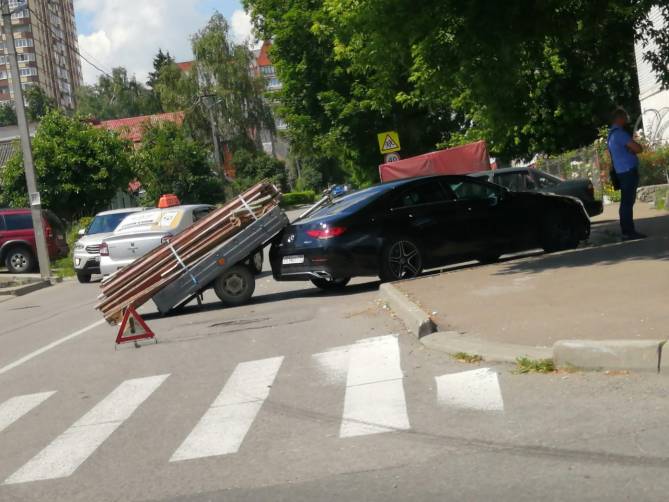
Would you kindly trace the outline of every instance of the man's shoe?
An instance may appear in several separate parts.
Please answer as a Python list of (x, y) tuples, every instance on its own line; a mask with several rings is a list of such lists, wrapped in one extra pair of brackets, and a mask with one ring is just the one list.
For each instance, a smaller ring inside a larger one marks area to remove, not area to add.
[(624, 241), (639, 240), (647, 238), (647, 236), (643, 234), (638, 232), (633, 232), (635, 233), (627, 234), (623, 234), (622, 239)]

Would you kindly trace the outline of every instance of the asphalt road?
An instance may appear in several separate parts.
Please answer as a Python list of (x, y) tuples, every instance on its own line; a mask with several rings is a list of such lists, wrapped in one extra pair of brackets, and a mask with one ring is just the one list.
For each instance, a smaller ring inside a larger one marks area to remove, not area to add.
[(325, 294), (305, 283), (275, 283), (268, 275), (259, 280), (253, 304), (222, 310), (211, 293), (202, 307), (187, 308), (181, 315), (161, 318), (150, 304), (142, 310), (160, 343), (114, 348), (115, 330), (103, 323), (94, 308), (99, 285), (68, 282), (0, 304), (0, 501), (39, 501), (380, 500), (665, 500), (669, 485), (668, 378), (656, 375), (590, 374), (517, 375), (510, 366), (467, 365), (421, 347), (376, 301), (378, 283), (358, 281), (342, 295)]

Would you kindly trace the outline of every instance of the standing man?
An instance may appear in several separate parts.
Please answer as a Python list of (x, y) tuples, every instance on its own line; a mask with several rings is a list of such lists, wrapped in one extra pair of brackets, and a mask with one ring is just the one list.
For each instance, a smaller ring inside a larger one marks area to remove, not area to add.
[(622, 236), (623, 240), (632, 240), (645, 238), (646, 236), (636, 231), (633, 216), (633, 209), (636, 199), (636, 193), (639, 183), (638, 159), (637, 155), (642, 152), (642, 146), (634, 140), (627, 128), (629, 123), (629, 116), (623, 108), (617, 108), (612, 114), (612, 124), (608, 136), (608, 147), (615, 172), (618, 178), (621, 192), (621, 200), (619, 213)]

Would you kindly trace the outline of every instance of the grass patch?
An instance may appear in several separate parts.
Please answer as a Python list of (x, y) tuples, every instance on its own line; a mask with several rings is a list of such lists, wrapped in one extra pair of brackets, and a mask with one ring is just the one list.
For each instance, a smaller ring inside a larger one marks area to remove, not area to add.
[(483, 361), (483, 357), (477, 354), (471, 354), (464, 352), (459, 352), (451, 355), (454, 359), (460, 362), (471, 364), (479, 363)]
[(57, 277), (65, 278), (68, 277), (72, 277), (76, 275), (73, 263), (72, 257), (68, 255), (68, 256), (55, 261), (51, 263), (52, 273)]
[(535, 373), (550, 373), (554, 372), (556, 368), (552, 359), (533, 359), (525, 357), (520, 357), (516, 359), (516, 373), (522, 374)]

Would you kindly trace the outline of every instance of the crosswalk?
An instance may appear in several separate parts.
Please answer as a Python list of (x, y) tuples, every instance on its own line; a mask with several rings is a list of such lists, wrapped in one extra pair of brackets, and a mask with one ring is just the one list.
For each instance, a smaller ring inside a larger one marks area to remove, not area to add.
[[(312, 356), (313, 361), (330, 383), (345, 386), (339, 433), (340, 440), (357, 437), (410, 430), (411, 426), (405, 393), (405, 385), (397, 336), (390, 335), (363, 339), (349, 346), (335, 348)], [(242, 448), (245, 440), (252, 431), (263, 406), (268, 399), (284, 362), (283, 356), (239, 363), (229, 376), (221, 375), (223, 387), (202, 415), (167, 461), (172, 463), (235, 454)], [(5, 480), (3, 484), (15, 484), (69, 477), (143, 405), (169, 379), (176, 376), (162, 374), (125, 380)], [(505, 411), (497, 373), (487, 368), (435, 376), (436, 405), (452, 408), (497, 413)], [(0, 403), (0, 449), (3, 448), (3, 433), (20, 426), (21, 419), (50, 399), (58, 399), (56, 390), (17, 396)]]

